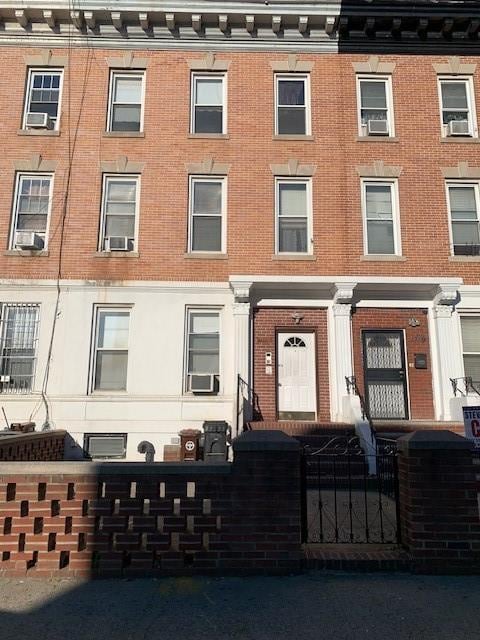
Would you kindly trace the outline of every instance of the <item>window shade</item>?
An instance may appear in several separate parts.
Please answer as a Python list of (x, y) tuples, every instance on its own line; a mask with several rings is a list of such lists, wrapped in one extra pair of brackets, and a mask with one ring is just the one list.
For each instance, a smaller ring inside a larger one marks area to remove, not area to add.
[(461, 320), (461, 324), (463, 347), (463, 352), (476, 352), (480, 353), (480, 317), (463, 317)]

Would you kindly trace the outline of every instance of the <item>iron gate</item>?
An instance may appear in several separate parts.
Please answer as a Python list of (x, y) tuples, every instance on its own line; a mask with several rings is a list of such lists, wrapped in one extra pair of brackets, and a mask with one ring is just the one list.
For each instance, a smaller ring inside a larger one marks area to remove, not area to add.
[(302, 459), (302, 520), (303, 542), (314, 543), (363, 543), (396, 544), (400, 543), (397, 458), (395, 451), (377, 451), (376, 455), (367, 457), (357, 444), (340, 451), (325, 446), (318, 450), (308, 446), (304, 448)]

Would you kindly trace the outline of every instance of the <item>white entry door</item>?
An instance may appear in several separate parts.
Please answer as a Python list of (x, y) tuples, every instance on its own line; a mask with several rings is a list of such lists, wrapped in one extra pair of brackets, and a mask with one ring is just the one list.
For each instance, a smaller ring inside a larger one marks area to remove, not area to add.
[(277, 352), (278, 418), (285, 420), (315, 420), (316, 416), (315, 334), (313, 333), (280, 332), (278, 336)]

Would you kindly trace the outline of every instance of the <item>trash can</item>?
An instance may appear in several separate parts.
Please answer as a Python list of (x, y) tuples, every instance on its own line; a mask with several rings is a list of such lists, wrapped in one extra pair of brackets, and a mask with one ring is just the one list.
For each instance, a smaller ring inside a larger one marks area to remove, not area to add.
[(229, 426), (227, 422), (223, 421), (206, 421), (203, 423), (204, 435), (204, 460), (210, 462), (224, 462), (227, 458), (227, 435), (229, 431)]
[(183, 461), (194, 461), (199, 459), (199, 442), (201, 431), (193, 429), (185, 429), (180, 432), (180, 439), (181, 443), (180, 452), (180, 459)]

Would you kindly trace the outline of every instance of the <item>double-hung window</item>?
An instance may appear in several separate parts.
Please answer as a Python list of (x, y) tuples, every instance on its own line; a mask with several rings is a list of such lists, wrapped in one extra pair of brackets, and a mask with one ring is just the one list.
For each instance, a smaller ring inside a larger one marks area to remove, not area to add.
[(393, 118), (391, 81), (390, 77), (379, 78), (375, 77), (357, 77), (357, 98), (359, 114), (359, 136), (394, 136), (393, 123)]
[(464, 375), (472, 379), (472, 383), (477, 387), (480, 386), (480, 316), (463, 316), (461, 319), (461, 326), (463, 349)]
[(220, 363), (220, 311), (212, 309), (195, 309), (187, 309), (186, 364), (186, 382), (185, 387), (187, 392), (198, 393), (218, 393), (219, 389)]
[(138, 208), (139, 176), (104, 175), (103, 184), (101, 237), (100, 238), (100, 250), (107, 251), (133, 251), (136, 247), (136, 233), (138, 218)]
[(310, 117), (310, 84), (308, 75), (290, 74), (276, 74), (275, 79), (275, 135), (309, 135), (311, 132)]
[(480, 208), (479, 187), (478, 183), (474, 184), (458, 183), (447, 183), (448, 198), (449, 204), (453, 255), (474, 256), (480, 255)]
[(128, 72), (112, 71), (110, 78), (109, 109), (108, 118), (108, 131), (113, 132), (141, 132), (143, 128), (144, 77), (144, 73), (140, 72)]
[(276, 178), (276, 254), (311, 254), (313, 246), (311, 211), (311, 181), (307, 180), (280, 178)]
[(194, 73), (192, 76), (192, 85), (191, 94), (192, 98), (191, 113), (191, 133), (198, 134), (226, 134), (226, 76), (223, 74), (200, 74)]
[(364, 180), (362, 193), (364, 218), (364, 249), (366, 255), (400, 255), (400, 238), (398, 217), (397, 188), (396, 182)]
[(196, 177), (191, 177), (190, 181), (189, 252), (225, 252), (225, 206), (226, 178)]
[(0, 306), (1, 316), (0, 370), (0, 393), (26, 393), (32, 390), (35, 369), (38, 335), (39, 306), (32, 304), (4, 304)]
[(477, 135), (476, 128), (476, 122), (474, 113), (473, 82), (471, 78), (439, 78), (439, 84), (442, 131), (442, 136), (462, 136), (469, 137)]
[(45, 174), (28, 174), (18, 173), (16, 179), (16, 185), (10, 246), (13, 249), (43, 250), (47, 245), (47, 238), (52, 196), (53, 176)]
[(94, 341), (92, 391), (125, 391), (127, 387), (127, 373), (129, 332), (130, 310), (125, 308), (97, 308), (95, 320), (95, 336)]
[(60, 112), (62, 83), (63, 71), (58, 69), (37, 69), (31, 68), (28, 75), (27, 88), (23, 126), (24, 129), (58, 129)]

